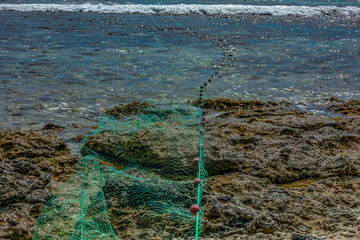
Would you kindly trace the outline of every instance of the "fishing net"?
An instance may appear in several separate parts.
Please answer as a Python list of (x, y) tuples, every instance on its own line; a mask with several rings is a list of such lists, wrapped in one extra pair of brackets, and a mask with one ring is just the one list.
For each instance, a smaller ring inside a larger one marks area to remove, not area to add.
[(77, 164), (77, 173), (55, 191), (52, 198), (45, 204), (36, 226), (33, 239), (177, 239), (194, 239), (201, 235), (202, 217), (201, 195), (207, 175), (204, 169), (202, 160), (204, 148), (202, 113), (202, 107), (185, 106), (168, 104), (135, 103), (109, 109), (97, 128), (79, 143), (79, 151), (82, 158)]

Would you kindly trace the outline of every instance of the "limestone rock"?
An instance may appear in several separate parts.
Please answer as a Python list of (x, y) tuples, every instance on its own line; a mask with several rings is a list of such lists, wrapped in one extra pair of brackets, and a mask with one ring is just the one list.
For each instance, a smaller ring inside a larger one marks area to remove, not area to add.
[(75, 172), (74, 165), (77, 161), (77, 157), (70, 155), (66, 144), (58, 138), (48, 135), (43, 135), (32, 132), (8, 131), (0, 131), (0, 239), (31, 239), (35, 227), (36, 219), (40, 214), (43, 204), (52, 197), (51, 191), (65, 181)]
[[(208, 120), (205, 130), (208, 147), (205, 158), (205, 167), (210, 176), (203, 200), (205, 215), (204, 235), (216, 239), (234, 239), (241, 236), (248, 236), (252, 239), (270, 239), (269, 235), (281, 240), (287, 233), (303, 232), (304, 234), (293, 234), (294, 239), (319, 239), (305, 234), (317, 231), (322, 236), (330, 236), (333, 231), (338, 231), (344, 226), (352, 226), (359, 214), (360, 180), (360, 117), (328, 118), (285, 109), (262, 109), (258, 106), (246, 110), (232, 106), (230, 110), (215, 118)], [(267, 238), (256, 237), (258, 232), (269, 234)], [(208, 116), (212, 115), (208, 109)]]

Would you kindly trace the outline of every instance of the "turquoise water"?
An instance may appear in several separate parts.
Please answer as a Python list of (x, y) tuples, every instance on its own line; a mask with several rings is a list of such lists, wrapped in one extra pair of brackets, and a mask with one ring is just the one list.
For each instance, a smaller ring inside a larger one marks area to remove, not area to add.
[[(179, 15), (127, 14), (75, 11), (64, 12), (56, 10), (52, 12), (26, 11), (0, 11), (0, 114), (0, 128), (37, 129), (49, 122), (61, 124), (96, 125), (106, 109), (120, 103), (149, 100), (186, 102), (197, 98), (196, 88), (218, 70), (223, 57), (223, 51), (217, 44), (221, 44), (230, 52), (228, 58), (230, 62), (224, 69), (222, 78), (215, 81), (209, 89), (210, 97), (224, 97), (248, 99), (301, 102), (310, 99), (320, 99), (332, 96), (351, 99), (360, 99), (359, 83), (360, 77), (360, 27), (358, 15), (329, 14), (296, 16), (289, 14), (278, 16), (252, 14), (212, 16), (195, 14)], [(359, 1), (322, 1), (318, 2), (288, 1), (284, 5), (295, 5), (299, 3), (314, 6), (320, 3), (335, 6), (345, 5), (359, 6)], [(282, 1), (225, 1), (221, 4), (240, 3), (270, 5), (282, 4)], [(211, 5), (215, 1), (199, 1)], [(132, 1), (115, 3), (127, 5)], [(165, 4), (179, 3), (171, 0)], [(0, 0), (0, 5), (9, 2)], [(44, 1), (32, 1), (37, 4)], [(319, 109), (307, 109), (315, 112)]]

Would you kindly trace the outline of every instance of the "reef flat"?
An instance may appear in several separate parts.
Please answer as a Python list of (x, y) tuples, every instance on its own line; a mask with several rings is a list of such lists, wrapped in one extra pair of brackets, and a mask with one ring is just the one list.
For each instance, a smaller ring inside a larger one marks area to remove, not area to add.
[[(359, 239), (360, 235), (359, 223), (360, 219), (360, 131), (359, 100), (346, 101), (333, 98), (324, 100), (329, 112), (340, 113), (335, 117), (323, 117), (290, 108), (287, 102), (234, 101), (226, 99), (207, 100), (204, 102), (206, 123), (205, 153), (204, 160), (206, 169), (209, 174), (202, 202), (204, 209), (204, 239), (307, 239)], [(0, 239), (31, 239), (37, 218), (44, 203), (50, 199), (55, 189), (75, 173), (75, 166), (79, 157), (71, 154), (65, 142), (54, 136), (54, 131), (63, 131), (59, 126), (47, 125), (44, 130), (32, 132), (26, 131), (0, 130)], [(106, 113), (115, 116), (131, 115), (149, 105), (142, 103), (134, 103), (114, 108)], [(181, 144), (171, 150), (180, 159), (193, 159), (192, 153), (185, 148), (186, 144)], [(162, 157), (161, 150), (145, 137), (139, 144), (146, 144), (149, 151)], [(98, 138), (88, 143), (95, 148), (107, 147)], [(73, 136), (79, 140), (85, 136)], [(179, 142), (187, 140), (179, 138)]]

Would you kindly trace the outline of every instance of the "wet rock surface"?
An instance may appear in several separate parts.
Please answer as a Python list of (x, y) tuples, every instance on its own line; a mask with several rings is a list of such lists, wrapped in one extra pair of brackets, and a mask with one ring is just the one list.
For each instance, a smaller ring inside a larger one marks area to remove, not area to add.
[(74, 165), (77, 161), (77, 157), (69, 154), (69, 150), (64, 142), (54, 136), (46, 135), (30, 132), (8, 131), (0, 131), (0, 239), (31, 239), (34, 230), (36, 219), (40, 214), (43, 204), (52, 197), (51, 192), (70, 177), (75, 172)]
[[(280, 114), (272, 115), (265, 114), (255, 117), (250, 112), (248, 117), (244, 117), (244, 113), (236, 113), (220, 120), (215, 120), (207, 125), (208, 140), (210, 153), (206, 161), (206, 168), (210, 175), (216, 175), (241, 170), (242, 172), (261, 177), (267, 177), (274, 183), (283, 183), (309, 177), (318, 177), (322, 178), (343, 175), (359, 175), (360, 171), (360, 153), (359, 118), (343, 119), (339, 120), (300, 113), (296, 111), (278, 109), (274, 110), (262, 110)], [(240, 120), (239, 116), (245, 118)], [(282, 115), (285, 110), (286, 114)]]
[(319, 238), (311, 236), (312, 235), (303, 235), (299, 234), (296, 234), (292, 235), (292, 236), (291, 240), (319, 240)]
[[(204, 165), (210, 176), (203, 201), (205, 213), (204, 235), (218, 239), (329, 239), (360, 239), (360, 229), (358, 224), (360, 212), (360, 154), (360, 118), (355, 116), (332, 119), (281, 108), (264, 108), (257, 104), (252, 107), (240, 105), (232, 107), (218, 117), (207, 120), (206, 128), (208, 149)], [(217, 108), (208, 103), (208, 113)]]
[(60, 131), (66, 128), (62, 126), (57, 124), (49, 123), (45, 125), (43, 129), (44, 130), (53, 130)]
[(327, 109), (334, 112), (340, 113), (345, 116), (348, 115), (360, 115), (360, 100), (342, 100), (332, 97), (333, 98), (329, 98), (329, 100), (331, 104), (328, 105), (330, 105)]
[[(279, 103), (251, 101), (232, 101), (224, 99), (216, 99), (203, 102), (206, 109), (205, 167), (209, 175), (203, 200), (205, 222), (204, 227), (204, 236), (209, 239), (326, 239), (332, 237), (336, 239), (360, 239), (360, 231), (358, 224), (360, 212), (360, 132), (360, 119), (357, 115), (332, 118), (318, 116), (301, 111), (286, 108), (290, 103)], [(139, 136), (136, 148), (147, 149), (142, 157), (150, 156), (156, 163), (168, 158), (161, 149), (170, 149), (177, 157), (177, 161), (192, 159), (197, 149), (187, 147), (182, 142), (173, 147), (169, 141), (162, 141), (161, 148), (151, 143), (155, 142), (151, 133)], [(87, 147), (98, 152), (110, 145), (99, 136), (89, 140)], [(335, 101), (329, 99), (329, 106)], [(112, 139), (111, 144), (119, 139)], [(126, 143), (126, 138), (120, 140)]]
[[(287, 108), (288, 103), (265, 103), (254, 101), (233, 101), (223, 100), (205, 101), (205, 168), (209, 174), (202, 201), (204, 209), (204, 225), (203, 230), (205, 239), (287, 239), (291, 240), (346, 239), (360, 239), (360, 117), (356, 115), (344, 115), (336, 118), (322, 117)], [(2, 131), (0, 141), (0, 239), (30, 239), (38, 216), (44, 203), (50, 198), (53, 190), (75, 173), (75, 164), (78, 159), (70, 154), (65, 143), (52, 136), (28, 132)], [(154, 145), (156, 136), (151, 135), (151, 131), (127, 142), (126, 136), (109, 140), (105, 132), (96, 137), (88, 138), (85, 144), (88, 149), (98, 152), (107, 149), (114, 156), (119, 155), (114, 145), (128, 144), (127, 150), (148, 149), (136, 160), (151, 159), (157, 163), (168, 158), (163, 150), (169, 148), (176, 156), (176, 161), (191, 160), (199, 149), (193, 144), (187, 145), (180, 142), (170, 147), (167, 138), (159, 145)], [(137, 103), (134, 112), (142, 109), (142, 104)], [(329, 99), (329, 105), (338, 104), (336, 100)], [(99, 161), (100, 165), (112, 165), (111, 163)], [(134, 237), (131, 232), (127, 232), (129, 238)], [(191, 137), (183, 134), (182, 138), (186, 139)], [(132, 104), (129, 112), (134, 114)], [(129, 114), (121, 110), (122, 115)], [(129, 223), (131, 219), (124, 221)]]
[[(81, 154), (84, 156), (88, 154), (95, 154), (100, 159), (115, 164), (120, 164), (124, 166), (129, 166), (135, 164), (139, 167), (155, 168), (158, 173), (165, 179), (170, 178), (175, 181), (174, 172), (179, 175), (179, 180), (185, 177), (190, 179), (197, 173), (196, 168), (192, 166), (192, 159), (197, 157), (198, 145), (198, 139), (193, 138), (197, 133), (192, 129), (185, 131), (177, 129), (169, 129), (160, 134), (156, 131), (148, 131), (137, 133), (134, 137), (127, 134), (121, 135), (114, 135), (108, 132), (104, 132), (94, 136), (89, 136), (81, 149)], [(172, 136), (179, 136), (183, 139), (187, 139), (186, 143), (177, 140)]]

